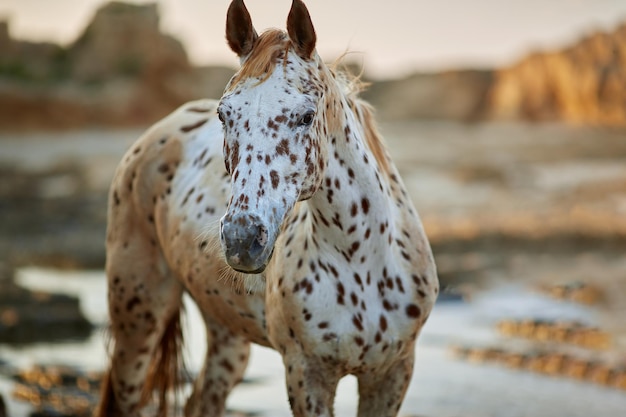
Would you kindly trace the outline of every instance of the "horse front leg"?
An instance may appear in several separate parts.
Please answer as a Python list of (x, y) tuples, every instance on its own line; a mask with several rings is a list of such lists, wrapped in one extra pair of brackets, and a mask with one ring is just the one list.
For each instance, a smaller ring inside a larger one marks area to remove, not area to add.
[(370, 373), (358, 376), (359, 396), (358, 417), (393, 417), (397, 416), (411, 379), (413, 371), (414, 359), (414, 354), (412, 351), (409, 356), (395, 362), (389, 369), (384, 372), (379, 373)]
[(293, 415), (295, 417), (334, 417), (334, 400), (338, 382), (340, 378), (335, 369), (329, 367), (318, 359), (307, 358), (303, 354), (289, 355), (283, 358), (286, 370), (286, 379), (288, 396)]

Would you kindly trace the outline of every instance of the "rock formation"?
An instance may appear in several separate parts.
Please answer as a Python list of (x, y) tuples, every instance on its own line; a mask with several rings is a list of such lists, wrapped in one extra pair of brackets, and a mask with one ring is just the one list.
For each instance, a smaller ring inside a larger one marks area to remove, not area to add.
[(534, 53), (510, 67), (497, 72), (489, 94), (487, 116), (496, 119), (555, 120), (588, 124), (626, 125), (626, 22), (610, 33), (598, 32), (586, 37), (576, 44), (561, 51)]
[(7, 21), (0, 24), (0, 127), (13, 129), (70, 128), (88, 126), (121, 126), (148, 125), (186, 101), (211, 95), (218, 98), (234, 70), (221, 68), (194, 68), (190, 63), (184, 48), (178, 40), (161, 32), (159, 26), (159, 12), (156, 4), (137, 5), (113, 2), (102, 6), (75, 42), (65, 48), (55, 45), (19, 41), (11, 38)]
[[(234, 70), (220, 67), (193, 68), (180, 41), (160, 31), (157, 4), (140, 5), (111, 2), (101, 7), (76, 41), (66, 48), (51, 44), (19, 41), (11, 38), (8, 22), (0, 22), (0, 129), (41, 129), (95, 126), (133, 126), (150, 124), (186, 101), (202, 97), (219, 97)], [(417, 73), (402, 79), (373, 82), (363, 96), (376, 107), (381, 120), (417, 119), (562, 121), (589, 124), (626, 125), (626, 22), (610, 33), (596, 33), (561, 51), (534, 53), (505, 69), (459, 70), (436, 73)]]
[(364, 97), (375, 105), (378, 115), (385, 120), (428, 119), (472, 120), (481, 116), (492, 80), (493, 74), (488, 70), (461, 70), (459, 71), (448, 71), (440, 73), (417, 73), (402, 79), (375, 82), (363, 93)]
[(102, 6), (81, 35), (70, 47), (68, 52), (72, 65), (72, 78), (79, 81), (96, 82), (120, 76), (134, 77), (144, 75), (166, 77), (173, 74), (191, 72), (191, 67), (182, 44), (172, 37), (161, 33), (159, 27), (159, 14), (156, 4), (137, 5), (114, 2)]

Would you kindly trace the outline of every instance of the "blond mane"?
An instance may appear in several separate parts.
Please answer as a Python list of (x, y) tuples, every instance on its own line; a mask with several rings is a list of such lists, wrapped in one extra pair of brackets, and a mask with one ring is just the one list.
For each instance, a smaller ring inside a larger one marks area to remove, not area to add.
[(268, 79), (274, 70), (281, 56), (285, 58), (283, 62), (286, 64), (286, 57), (291, 44), (286, 33), (277, 29), (269, 29), (259, 36), (250, 54), (243, 63), (239, 71), (232, 79), (230, 85), (231, 89), (242, 81), (248, 78), (259, 78), (259, 84)]
[(363, 128), (366, 143), (374, 156), (383, 172), (383, 173), (389, 174), (389, 158), (387, 150), (381, 134), (378, 130), (374, 117), (374, 110), (370, 104), (361, 99), (357, 98), (355, 101), (356, 114)]
[(374, 156), (384, 173), (389, 173), (389, 156), (383, 139), (377, 127), (374, 116), (374, 110), (371, 104), (360, 98), (360, 93), (370, 85), (361, 79), (362, 73), (354, 75), (349, 71), (347, 67), (341, 63), (341, 59), (347, 54), (343, 54), (331, 67), (331, 71), (336, 81), (356, 116), (363, 129), (366, 144)]

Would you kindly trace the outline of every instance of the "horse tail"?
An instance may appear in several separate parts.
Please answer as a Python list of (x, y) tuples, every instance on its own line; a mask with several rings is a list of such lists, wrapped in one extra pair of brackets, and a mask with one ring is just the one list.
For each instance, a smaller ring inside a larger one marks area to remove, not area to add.
[(109, 369), (105, 374), (102, 381), (100, 391), (100, 398), (98, 404), (95, 409), (93, 415), (95, 417), (101, 417), (112, 416), (117, 414), (117, 407), (116, 407), (114, 394), (112, 390), (111, 377), (111, 370)]
[[(93, 417), (104, 417), (118, 415), (120, 414), (116, 405), (115, 396), (112, 386), (111, 376), (112, 368), (110, 367), (103, 376), (100, 387), (100, 396), (99, 401), (93, 413)], [(108, 355), (110, 358), (114, 341), (110, 324), (103, 332), (106, 350), (110, 354)]]
[[(167, 417), (169, 411), (178, 409), (178, 389), (183, 381), (182, 375), (186, 375), (186, 370), (182, 355), (183, 335), (181, 322), (182, 308), (174, 313), (170, 318), (152, 357), (148, 373), (143, 387), (141, 400), (139, 407), (146, 405), (155, 395), (157, 402), (157, 417)], [(103, 378), (100, 391), (100, 400), (93, 414), (96, 417), (116, 416), (121, 414), (120, 410), (116, 401), (112, 385), (112, 369), (108, 369)], [(109, 347), (113, 341), (109, 332), (108, 343)], [(174, 404), (169, 400), (174, 397)]]
[[(184, 341), (181, 320), (183, 311), (182, 307), (172, 315), (167, 324), (160, 341), (152, 357), (150, 368), (142, 394), (142, 404), (148, 403), (155, 393), (156, 394), (157, 402), (158, 417), (167, 417), (169, 410), (178, 408), (178, 391), (183, 382), (183, 376), (186, 372), (182, 351)], [(173, 393), (174, 404), (169, 403)]]

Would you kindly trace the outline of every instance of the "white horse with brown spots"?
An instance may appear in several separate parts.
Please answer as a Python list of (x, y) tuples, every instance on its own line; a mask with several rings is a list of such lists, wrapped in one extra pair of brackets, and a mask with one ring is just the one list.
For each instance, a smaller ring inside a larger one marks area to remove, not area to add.
[(167, 412), (168, 388), (177, 382), (178, 349), (181, 341), (179, 314), (182, 293), (189, 292), (201, 310), (207, 327), (208, 347), (205, 364), (184, 410), (187, 416), (223, 416), (227, 395), (245, 372), (251, 342), (278, 349), (284, 360), (288, 393), (293, 416), (332, 416), (337, 382), (348, 373), (357, 376), (359, 387), (359, 417), (397, 416), (412, 374), (416, 339), (430, 312), (439, 290), (432, 254), (419, 219), (374, 124), (370, 107), (358, 98), (355, 84), (327, 68), (315, 51), (316, 36), (307, 10), (301, 0), (294, 0), (287, 22), (287, 33), (274, 29), (257, 36), (242, 0), (234, 0), (228, 10), (226, 33), (229, 46), (241, 59), (242, 66), (227, 87), (219, 103), (208, 100), (189, 103), (151, 128), (129, 151), (118, 168), (110, 193), (107, 253), (110, 316), (114, 344), (111, 367), (104, 385), (99, 415), (139, 416), (141, 407), (157, 393), (161, 414)]

